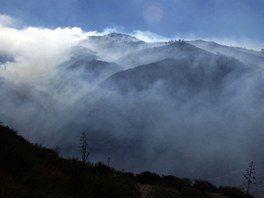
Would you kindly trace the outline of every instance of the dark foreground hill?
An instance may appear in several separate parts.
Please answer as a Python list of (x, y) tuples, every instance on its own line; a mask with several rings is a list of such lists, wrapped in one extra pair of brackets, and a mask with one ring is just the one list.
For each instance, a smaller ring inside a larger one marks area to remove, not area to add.
[(112, 198), (152, 197), (171, 198), (169, 197), (180, 198), (225, 198), (242, 198), (247, 196), (237, 188), (229, 187), (220, 187), (218, 188), (206, 181), (192, 181), (186, 178), (179, 178), (172, 176), (160, 176), (154, 173), (149, 172), (145, 172), (136, 175), (132, 173), (118, 171), (101, 163), (91, 164), (85, 164), (76, 159), (62, 159), (55, 150), (45, 148), (39, 145), (33, 145), (17, 134), (17, 132), (0, 123), (0, 198), (16, 198), (23, 197), (28, 198), (33, 197), (42, 198), (83, 197)]

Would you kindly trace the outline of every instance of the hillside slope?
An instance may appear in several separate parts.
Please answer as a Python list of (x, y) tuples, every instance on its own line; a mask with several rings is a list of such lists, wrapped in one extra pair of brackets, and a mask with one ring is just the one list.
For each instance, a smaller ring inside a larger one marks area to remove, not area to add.
[(250, 68), (235, 59), (209, 54), (206, 56), (200, 57), (198, 60), (196, 56), (191, 56), (180, 59), (166, 59), (148, 64), (143, 65), (127, 70), (118, 72), (113, 75), (103, 83), (105, 86), (117, 88), (124, 92), (134, 90), (141, 91), (146, 89), (150, 89), (157, 84), (162, 84), (165, 89), (171, 94), (174, 95), (183, 90), (183, 92), (192, 95), (203, 92), (216, 93), (216, 92), (220, 93), (230, 79), (235, 80), (241, 77), (251, 70)]
[(59, 157), (57, 152), (51, 149), (44, 148), (39, 145), (33, 145), (17, 134), (17, 132), (2, 124), (0, 124), (0, 198), (25, 197), (29, 198), (54, 197), (58, 198), (75, 197), (120, 197), (124, 198), (128, 197), (160, 197), (189, 198), (193, 197), (210, 198), (227, 197), (226, 194), (230, 197), (238, 198), (246, 197), (241, 191), (235, 188), (227, 187), (223, 187), (217, 188), (211, 184), (205, 181), (196, 181), (193, 183), (188, 179), (182, 179), (172, 176), (160, 176), (154, 173), (146, 172), (136, 175), (132, 173), (119, 172), (101, 163), (93, 164), (84, 164), (75, 159), (64, 159)]
[(263, 67), (264, 57), (262, 52), (261, 51), (257, 51), (241, 48), (228, 46), (217, 44), (219, 43), (205, 41), (201, 40), (196, 40), (194, 41), (189, 41), (188, 43), (207, 51), (212, 53), (226, 55), (224, 56), (230, 57), (234, 57), (239, 60), (252, 66), (253, 67)]

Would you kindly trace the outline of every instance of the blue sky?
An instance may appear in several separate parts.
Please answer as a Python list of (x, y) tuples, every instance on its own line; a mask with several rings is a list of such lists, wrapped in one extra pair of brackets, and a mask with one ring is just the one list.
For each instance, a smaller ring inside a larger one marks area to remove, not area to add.
[(163, 36), (170, 37), (175, 35), (190, 36), (190, 35), (203, 38), (245, 38), (264, 43), (264, 0), (161, 0), (157, 1), (141, 0), (22, 0), (0, 0), (0, 14), (8, 15), (18, 20), (23, 26), (38, 26), (51, 28), (62, 27), (80, 27), (86, 31), (90, 31), (94, 30), (101, 31), (107, 28), (111, 28), (116, 27), (124, 31), (129, 32), (136, 30), (149, 31), (154, 32)]

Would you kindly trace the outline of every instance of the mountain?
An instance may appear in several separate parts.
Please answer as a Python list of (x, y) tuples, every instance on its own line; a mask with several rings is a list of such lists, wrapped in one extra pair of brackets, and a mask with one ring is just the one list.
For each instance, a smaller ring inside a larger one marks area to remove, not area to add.
[(216, 54), (218, 53), (228, 57), (232, 57), (237, 59), (240, 60), (240, 61), (250, 65), (253, 67), (257, 67), (262, 68), (264, 65), (264, 54), (260, 51), (249, 50), (244, 48), (234, 47), (227, 46), (218, 44), (214, 42), (210, 42), (201, 40), (198, 40), (194, 41), (189, 41), (188, 43), (205, 50)]
[[(148, 56), (152, 55), (158, 60), (162, 56), (174, 57), (178, 57), (178, 59), (166, 59), (139, 66), (123, 71), (118, 72), (105, 81), (103, 85), (110, 87), (116, 87), (122, 91), (128, 92), (132, 90), (144, 91), (144, 89), (151, 89), (157, 83), (161, 83), (167, 91), (173, 95), (180, 91), (185, 90), (183, 91), (192, 95), (203, 92), (211, 92), (215, 93), (221, 91), (221, 87), (230, 79), (238, 79), (246, 73), (250, 71), (250, 67), (235, 59), (217, 55), (210, 54), (188, 44), (184, 44), (184, 47), (180, 46), (165, 46), (146, 51), (150, 53), (144, 53), (144, 59), (148, 59)], [(160, 51), (160, 57), (154, 55)]]
[(73, 49), (72, 50), (71, 57), (65, 62), (61, 64), (61, 68), (66, 69), (72, 72), (77, 72), (82, 74), (82, 77), (88, 81), (92, 82), (97, 81), (101, 81), (105, 79), (115, 73), (123, 69), (118, 65), (114, 63), (105, 61), (100, 59), (101, 58), (97, 56), (97, 53), (87, 48), (79, 46)]
[(148, 47), (148, 44), (134, 37), (127, 35), (116, 33), (112, 33), (102, 36), (92, 36), (88, 37), (86, 41), (83, 42), (83, 45), (97, 52), (99, 56), (104, 58), (104, 60), (112, 62), (113, 61), (114, 62), (121, 57), (133, 51), (141, 49)]
[(125, 65), (129, 68), (137, 66), (144, 64), (152, 63), (158, 61), (168, 58), (177, 59), (181, 59), (190, 57), (194, 57), (198, 58), (203, 56), (207, 56), (211, 53), (209, 53), (201, 49), (187, 43), (183, 41), (178, 41), (171, 44), (165, 44), (165, 42), (162, 46), (154, 47), (150, 47), (145, 49), (139, 50), (135, 50), (127, 55), (122, 57), (118, 61), (120, 64)]
[(185, 198), (201, 197), (206, 198), (219, 198), (224, 195), (228, 198), (240, 198), (247, 197), (239, 189), (231, 187), (222, 187), (218, 188), (206, 181), (198, 181), (193, 182), (186, 178), (178, 178), (174, 176), (161, 176), (147, 171), (136, 175), (130, 173), (118, 171), (102, 163), (92, 164), (85, 164), (76, 159), (64, 159), (58, 156), (58, 150), (49, 149), (38, 145), (34, 145), (26, 140), (15, 131), (6, 126), (1, 121), (0, 128), (0, 194), (1, 198), (15, 198), (30, 197), (35, 198), (54, 197), (58, 198), (79, 197), (108, 197), (119, 198), (123, 197), (132, 198), (137, 197), (141, 198), (150, 196), (154, 198), (164, 197)]

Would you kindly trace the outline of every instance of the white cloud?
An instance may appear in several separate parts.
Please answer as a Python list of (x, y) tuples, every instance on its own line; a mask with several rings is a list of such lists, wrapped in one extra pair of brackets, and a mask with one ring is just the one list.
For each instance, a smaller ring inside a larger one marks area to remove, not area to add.
[(9, 27), (13, 25), (14, 23), (14, 19), (7, 15), (4, 15), (0, 14), (0, 27)]
[(63, 62), (68, 58), (68, 54), (73, 46), (76, 46), (79, 42), (87, 37), (87, 36), (95, 34), (94, 32), (84, 32), (79, 28), (68, 28), (46, 29), (41, 28), (29, 27), (25, 29), (18, 29), (10, 27), (5, 27), (1, 26), (0, 29), (0, 54), (8, 55), (14, 57), (15, 62), (10, 62), (5, 64), (5, 68), (8, 68), (5, 71), (1, 72), (1, 75), (13, 81), (17, 81), (19, 83), (27, 81), (28, 82), (37, 79), (42, 76), (48, 75), (52, 75), (56, 70), (56, 66)]
[(151, 43), (152, 42), (164, 42), (170, 40), (174, 40), (178, 38), (176, 37), (165, 37), (155, 33), (149, 31), (145, 31), (137, 30), (130, 34), (132, 35), (143, 41)]

